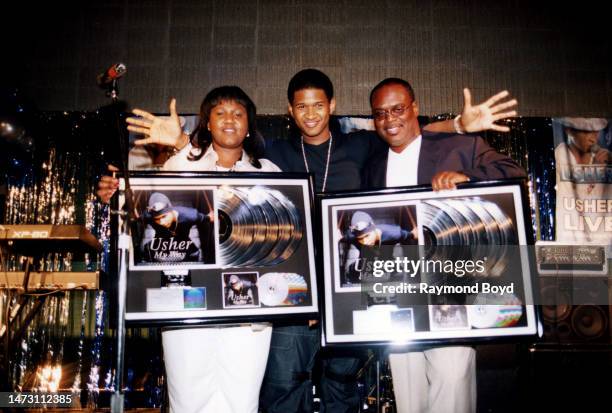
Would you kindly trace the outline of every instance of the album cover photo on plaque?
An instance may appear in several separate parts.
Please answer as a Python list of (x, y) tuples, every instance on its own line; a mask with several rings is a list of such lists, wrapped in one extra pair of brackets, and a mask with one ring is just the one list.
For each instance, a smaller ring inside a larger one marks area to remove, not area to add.
[(538, 332), (533, 297), (533, 281), (527, 245), (532, 244), (530, 212), (522, 181), (470, 183), (452, 191), (433, 192), (430, 187), (399, 188), (388, 190), (319, 195), (321, 219), (325, 308), (324, 325), (326, 344), (441, 342), (447, 340), (468, 342), (507, 336), (533, 336)]
[[(314, 314), (318, 311), (311, 214), (310, 183), (308, 175), (191, 173), (179, 174), (140, 173), (130, 178), (137, 218), (132, 226), (131, 237), (126, 321), (159, 322), (199, 319), (203, 322), (247, 321), (291, 314)], [(124, 206), (126, 197), (120, 192), (120, 207)]]

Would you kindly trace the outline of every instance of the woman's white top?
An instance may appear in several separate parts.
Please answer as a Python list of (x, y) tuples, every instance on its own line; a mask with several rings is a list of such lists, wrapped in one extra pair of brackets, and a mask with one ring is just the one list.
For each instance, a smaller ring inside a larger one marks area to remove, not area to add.
[(208, 146), (204, 154), (200, 159), (193, 161), (188, 158), (191, 152), (196, 155), (202, 149), (193, 147), (190, 143), (183, 148), (173, 156), (167, 160), (162, 169), (166, 171), (225, 171), (248, 172), (282, 172), (281, 169), (272, 162), (266, 159), (259, 159), (261, 166), (260, 170), (250, 163), (250, 158), (247, 153), (243, 150), (241, 159), (237, 161), (232, 168), (224, 168), (217, 165), (218, 156), (214, 150), (212, 144)]

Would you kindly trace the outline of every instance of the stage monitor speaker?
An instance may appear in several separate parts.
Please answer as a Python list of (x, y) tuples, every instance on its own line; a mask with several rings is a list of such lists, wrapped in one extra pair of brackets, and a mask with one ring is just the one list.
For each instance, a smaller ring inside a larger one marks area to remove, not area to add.
[(612, 291), (606, 277), (556, 277), (540, 277), (540, 286), (541, 312), (543, 320), (544, 333), (543, 342), (549, 344), (577, 345), (598, 344), (612, 344), (611, 322), (611, 311)]

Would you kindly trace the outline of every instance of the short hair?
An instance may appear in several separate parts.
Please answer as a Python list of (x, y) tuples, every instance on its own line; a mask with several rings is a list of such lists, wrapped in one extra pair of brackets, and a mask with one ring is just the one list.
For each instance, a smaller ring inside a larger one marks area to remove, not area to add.
[(415, 94), (413, 89), (409, 82), (399, 78), (395, 78), (387, 78), (378, 83), (372, 90), (369, 97), (370, 105), (372, 104), (373, 97), (376, 92), (380, 89), (385, 86), (392, 85), (399, 85), (405, 88), (408, 93), (410, 97), (414, 102), (415, 98)]
[(290, 81), (288, 86), (287, 95), (289, 103), (293, 103), (294, 94), (298, 91), (309, 88), (318, 89), (322, 89), (325, 93), (329, 101), (331, 101), (334, 95), (332, 82), (328, 76), (319, 70), (310, 68), (299, 71), (293, 76)]

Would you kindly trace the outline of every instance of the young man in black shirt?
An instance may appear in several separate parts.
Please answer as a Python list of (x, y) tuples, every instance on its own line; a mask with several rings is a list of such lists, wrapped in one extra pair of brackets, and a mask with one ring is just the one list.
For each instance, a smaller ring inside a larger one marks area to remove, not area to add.
[[(362, 131), (347, 134), (330, 132), (329, 122), (336, 105), (332, 82), (325, 74), (315, 69), (306, 69), (299, 72), (290, 80), (288, 88), (288, 110), (301, 134), (299, 138), (275, 141), (266, 147), (266, 157), (286, 172), (313, 172), (315, 179), (315, 191), (319, 193), (346, 190), (360, 189), (362, 171), (369, 158), (379, 151), (388, 149), (387, 145), (377, 137), (376, 132)], [(272, 339), (266, 374), (260, 396), (260, 408), (266, 413), (287, 412), (312, 412), (312, 372), (320, 345), (320, 330), (315, 319), (307, 323), (275, 324)], [(342, 353), (329, 349), (321, 357), (322, 361), (320, 382), (321, 412), (332, 413), (357, 412), (359, 408), (356, 375), (361, 363), (354, 353)], [(508, 93), (499, 93), (480, 105), (472, 106), (469, 91), (464, 89), (465, 102), (462, 114), (453, 120), (434, 123), (424, 129), (443, 132), (472, 132), (489, 129), (505, 131), (509, 128), (493, 124), (496, 120), (515, 115), (515, 111), (503, 112), (516, 104), (515, 100), (499, 103)]]
[[(348, 135), (330, 132), (329, 121), (335, 107), (332, 83), (326, 75), (316, 69), (307, 69), (297, 73), (291, 80), (288, 87), (288, 110), (302, 136), (286, 140), (276, 140), (266, 147), (266, 157), (274, 162), (285, 172), (313, 172), (316, 192), (325, 192), (354, 189), (359, 189), (361, 185), (361, 171), (370, 154), (385, 147), (384, 143), (372, 132), (362, 131)], [(320, 330), (316, 320), (305, 323), (275, 323), (266, 373), (260, 396), (260, 407), (265, 413), (308, 412), (313, 411), (312, 376), (317, 357), (322, 359), (320, 383), (321, 412), (357, 412), (359, 403), (356, 379), (356, 374), (361, 364), (360, 359), (351, 354), (329, 351), (319, 355), (320, 343)]]

